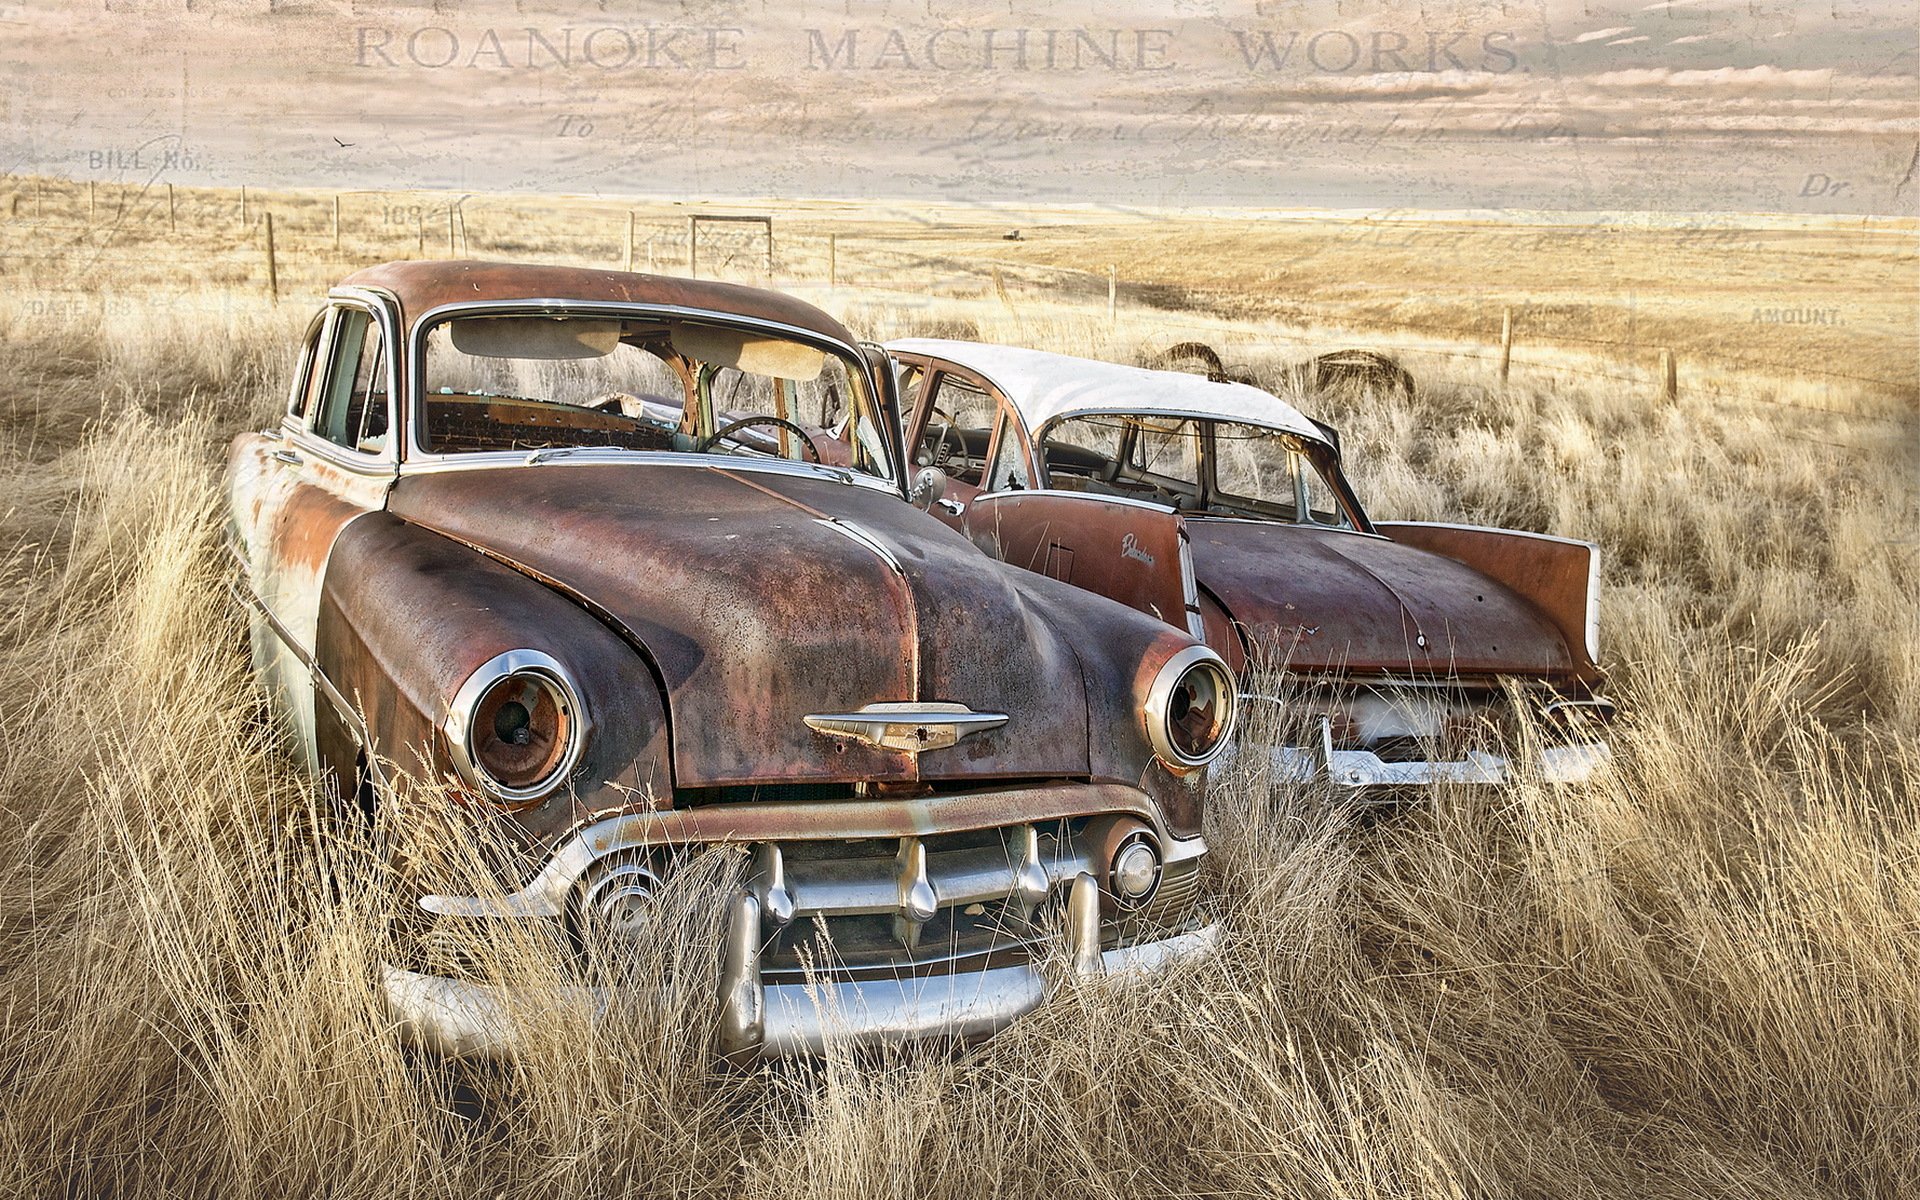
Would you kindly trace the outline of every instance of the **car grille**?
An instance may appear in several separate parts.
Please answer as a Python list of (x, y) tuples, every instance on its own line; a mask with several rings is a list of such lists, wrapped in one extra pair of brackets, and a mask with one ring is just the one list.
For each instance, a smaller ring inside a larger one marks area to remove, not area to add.
[[(810, 973), (846, 978), (912, 975), (988, 967), (1029, 960), (1046, 936), (1074, 878), (1083, 871), (1099, 875), (1106, 865), (1090, 863), (1083, 841), (1084, 819), (919, 838), (935, 906), (924, 922), (902, 916), (903, 877), (911, 876), (908, 848), (893, 840), (780, 842), (783, 883), (794, 913), (786, 923), (765, 922), (761, 970), (768, 984), (801, 981)], [(1168, 864), (1159, 889), (1144, 910), (1120, 922), (1102, 922), (1107, 943), (1116, 944), (1148, 930), (1177, 925), (1187, 914), (1198, 892), (1198, 859)], [(1019, 868), (1032, 846), (1046, 880), (1039, 895), (1020, 887)], [(760, 867), (750, 885), (764, 913), (772, 911), (765, 847), (755, 848)]]

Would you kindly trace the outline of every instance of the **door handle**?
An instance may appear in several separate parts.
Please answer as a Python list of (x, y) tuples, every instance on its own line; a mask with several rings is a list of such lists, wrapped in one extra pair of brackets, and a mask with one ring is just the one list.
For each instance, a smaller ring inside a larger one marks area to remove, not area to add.
[(948, 499), (940, 499), (935, 501), (936, 505), (951, 515), (956, 517), (965, 513), (966, 505), (960, 501)]
[(283, 464), (297, 466), (302, 464), (304, 460), (296, 451), (288, 448), (280, 448), (271, 452), (270, 457), (274, 460)]

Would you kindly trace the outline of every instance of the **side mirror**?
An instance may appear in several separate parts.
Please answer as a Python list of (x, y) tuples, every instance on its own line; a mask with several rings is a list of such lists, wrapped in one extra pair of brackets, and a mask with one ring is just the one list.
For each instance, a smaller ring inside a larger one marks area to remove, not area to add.
[(907, 495), (908, 502), (924, 510), (929, 508), (944, 495), (949, 478), (941, 468), (929, 466), (917, 471)]

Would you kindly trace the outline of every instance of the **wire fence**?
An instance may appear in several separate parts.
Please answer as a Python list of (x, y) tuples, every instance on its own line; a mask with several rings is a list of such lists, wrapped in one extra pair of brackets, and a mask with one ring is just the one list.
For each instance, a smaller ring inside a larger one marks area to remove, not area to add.
[[(108, 186), (38, 178), (0, 181), (0, 277), (13, 283), (88, 274), (146, 286), (104, 293), (109, 310), (198, 301), (221, 287), (270, 296), (318, 295), (356, 265), (400, 257), (517, 258), (741, 280), (817, 295), (889, 297), (900, 303), (966, 298), (1014, 308), (1037, 300), (1077, 307), (1112, 320), (1150, 310), (1157, 325), (1220, 335), (1232, 320), (1183, 320), (1182, 305), (1205, 311), (1213, 294), (1127, 274), (1118, 263), (1082, 268), (929, 248), (916, 236), (786, 230), (775, 213), (690, 211), (668, 215), (586, 200), (358, 191), (300, 194), (165, 185)], [(1487, 341), (1368, 314), (1358, 322), (1371, 334), (1392, 336), (1391, 353), (1493, 368), (1503, 380), (1516, 368), (1653, 390), (1674, 401), (1679, 373), (1673, 347), (1527, 326), (1529, 309), (1505, 307), (1493, 341), (1494, 310), (1486, 311)], [(1690, 372), (1707, 367), (1861, 386), (1905, 402), (1916, 396), (1915, 382), (1712, 348), (1686, 349)], [(1350, 340), (1357, 317), (1351, 308), (1289, 297), (1283, 307), (1294, 334), (1262, 325), (1261, 338), (1324, 347), (1332, 329)], [(1871, 412), (1857, 402), (1817, 405), (1761, 396), (1762, 403), (1910, 426), (1912, 414)], [(14, 286), (15, 302), (54, 308), (77, 303), (51, 290), (37, 296)], [(1573, 362), (1569, 350), (1590, 352), (1592, 362)]]

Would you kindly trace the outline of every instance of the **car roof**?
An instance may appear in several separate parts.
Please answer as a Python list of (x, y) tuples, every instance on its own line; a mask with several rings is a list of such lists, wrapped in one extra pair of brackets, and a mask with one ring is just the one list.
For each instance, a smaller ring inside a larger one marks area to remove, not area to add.
[(828, 314), (801, 300), (776, 291), (728, 283), (591, 268), (481, 261), (398, 261), (358, 270), (342, 281), (342, 286), (383, 289), (399, 301), (403, 329), (408, 333), (419, 316), (442, 305), (460, 302), (556, 300), (674, 307), (777, 322), (853, 346), (854, 335)]
[(1063, 416), (1095, 412), (1131, 412), (1208, 417), (1279, 429), (1325, 444), (1326, 436), (1304, 415), (1281, 399), (1250, 385), (1215, 381), (1189, 373), (1147, 369), (1022, 348), (940, 339), (906, 338), (888, 342), (885, 348), (894, 353), (938, 358), (967, 369), (992, 382), (1012, 403), (1031, 432)]

